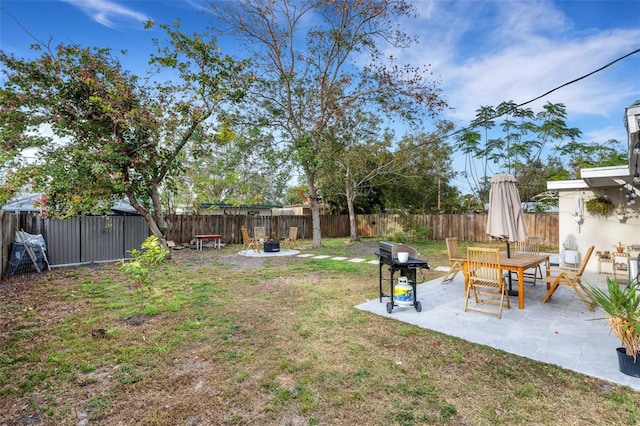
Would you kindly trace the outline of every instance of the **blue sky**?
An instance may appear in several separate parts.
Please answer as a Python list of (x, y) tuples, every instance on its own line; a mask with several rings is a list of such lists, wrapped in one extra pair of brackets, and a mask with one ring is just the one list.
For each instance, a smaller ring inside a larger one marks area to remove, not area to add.
[[(418, 36), (419, 44), (411, 50), (387, 52), (411, 65), (430, 64), (435, 77), (441, 82), (445, 97), (454, 110), (447, 115), (459, 126), (466, 126), (481, 105), (495, 105), (506, 100), (523, 103), (565, 83), (591, 72), (640, 47), (640, 0), (618, 1), (444, 1), (414, 0), (420, 17), (402, 24), (406, 31)], [(54, 46), (59, 43), (75, 43), (129, 51), (122, 63), (134, 72), (141, 75), (152, 48), (151, 38), (161, 35), (156, 31), (143, 30), (142, 25), (147, 18), (167, 24), (179, 17), (186, 32), (201, 32), (214, 22), (203, 12), (208, 2), (197, 0), (2, 0), (0, 14), (0, 48), (21, 57), (33, 56), (28, 48), (32, 40), (23, 27), (39, 40), (46, 41), (52, 38)], [(563, 102), (567, 107), (569, 124), (583, 130), (583, 141), (603, 142), (612, 138), (627, 142), (623, 124), (624, 108), (640, 99), (640, 52), (580, 82), (563, 88), (528, 106), (537, 111), (546, 102)], [(224, 54), (235, 55), (234, 44), (221, 41)]]

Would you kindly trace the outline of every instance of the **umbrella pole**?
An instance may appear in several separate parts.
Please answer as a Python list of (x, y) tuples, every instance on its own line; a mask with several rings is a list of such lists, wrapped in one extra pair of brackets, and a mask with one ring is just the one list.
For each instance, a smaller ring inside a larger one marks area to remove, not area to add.
[[(516, 296), (518, 295), (518, 291), (512, 289), (512, 276), (511, 271), (508, 271), (508, 288), (509, 286), (508, 292), (509, 296)], [(510, 244), (508, 240), (507, 243), (507, 257), (509, 258), (511, 257), (510, 248)]]

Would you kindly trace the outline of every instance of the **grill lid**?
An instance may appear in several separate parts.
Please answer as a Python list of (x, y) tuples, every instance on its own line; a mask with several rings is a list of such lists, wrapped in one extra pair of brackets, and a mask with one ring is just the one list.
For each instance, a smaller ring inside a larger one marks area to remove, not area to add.
[(409, 258), (416, 258), (418, 253), (416, 249), (407, 245), (403, 244), (386, 241), (380, 241), (379, 246), (381, 256), (388, 256), (393, 259), (397, 259), (397, 252), (404, 252), (409, 253)]

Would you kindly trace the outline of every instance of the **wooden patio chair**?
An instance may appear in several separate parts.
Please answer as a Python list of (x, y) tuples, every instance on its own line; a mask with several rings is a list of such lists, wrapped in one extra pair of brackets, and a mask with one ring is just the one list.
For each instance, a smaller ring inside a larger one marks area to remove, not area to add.
[[(526, 240), (522, 242), (515, 242), (514, 253), (539, 254), (540, 252), (539, 237), (535, 236), (528, 236)], [(542, 280), (544, 277), (542, 271), (542, 267), (543, 266), (539, 265), (535, 268), (533, 268), (524, 272), (523, 277), (526, 281), (532, 282), (534, 286), (535, 286), (538, 279)]]
[(542, 303), (546, 303), (557, 289), (561, 285), (566, 285), (572, 288), (574, 291), (587, 307), (591, 311), (593, 312), (595, 303), (590, 291), (582, 284), (581, 277), (585, 269), (589, 259), (594, 249), (594, 246), (590, 246), (588, 250), (576, 272), (570, 271), (563, 271), (558, 275), (545, 277), (544, 280), (546, 282), (548, 291), (542, 299)]
[(459, 255), (457, 243), (457, 238), (447, 238), (445, 239), (449, 261), (449, 271), (443, 278), (441, 284), (444, 284), (453, 280), (458, 272), (462, 272), (465, 258)]
[(298, 227), (290, 227), (288, 236), (284, 240), (284, 244), (288, 245), (289, 249), (293, 246), (294, 246), (299, 249), (299, 247), (297, 244), (297, 237)]
[(257, 239), (255, 238), (250, 238), (248, 234), (247, 230), (243, 225), (241, 228), (241, 232), (244, 246), (243, 247), (243, 251), (247, 251), (251, 248), (255, 251), (253, 252), (259, 253), (259, 243)]
[[(500, 252), (499, 248), (490, 248), (468, 247), (467, 252), (468, 274), (469, 278), (466, 290), (464, 311), (473, 310), (494, 315), (500, 319), (505, 301), (508, 309), (510, 309), (510, 302), (502, 268), (500, 264)], [(500, 306), (498, 310), (491, 310), (481, 307), (480, 303)], [(468, 303), (472, 291), (476, 302), (471, 308)]]

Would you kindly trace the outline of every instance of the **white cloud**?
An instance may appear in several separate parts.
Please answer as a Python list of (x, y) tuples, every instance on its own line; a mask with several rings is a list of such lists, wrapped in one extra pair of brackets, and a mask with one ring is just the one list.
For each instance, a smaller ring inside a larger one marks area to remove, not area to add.
[[(460, 116), (468, 118), (469, 114), (480, 105), (495, 105), (504, 100), (513, 100), (518, 103), (525, 102), (595, 70), (628, 52), (632, 49), (630, 40), (640, 39), (640, 31), (620, 31), (616, 34), (596, 35), (589, 39), (564, 42), (555, 42), (551, 40), (541, 40), (533, 44), (521, 44), (482, 58), (469, 61), (461, 67), (457, 66), (450, 68), (446, 74), (445, 91), (459, 107), (458, 112)], [(608, 109), (619, 102), (621, 97), (629, 96), (631, 88), (617, 82), (611, 72), (602, 72), (560, 89), (545, 97), (533, 105), (540, 105), (546, 102), (564, 102), (574, 113), (608, 115)], [(470, 98), (476, 102), (469, 102)]]
[(88, 15), (97, 22), (109, 28), (115, 28), (124, 21), (129, 20), (133, 20), (137, 22), (143, 22), (149, 19), (149, 17), (114, 2), (107, 0), (62, 0), (78, 8)]
[[(605, 30), (579, 25), (551, 2), (480, 2), (470, 1), (416, 2), (421, 15), (417, 22), (403, 23), (405, 31), (419, 33), (420, 43), (417, 49), (389, 53), (410, 64), (431, 64), (431, 69), (442, 84), (444, 95), (455, 111), (453, 118), (467, 123), (474, 118), (476, 109), (484, 105), (496, 105), (503, 101), (512, 100), (517, 103), (523, 103), (541, 95), (550, 90), (593, 71), (639, 47), (640, 30), (636, 27)], [(629, 67), (617, 65), (560, 89), (536, 102), (527, 106), (537, 111), (546, 102), (564, 102), (571, 118), (590, 117), (597, 116), (612, 119), (616, 122), (623, 112), (623, 105), (640, 97), (636, 74), (629, 71)]]

